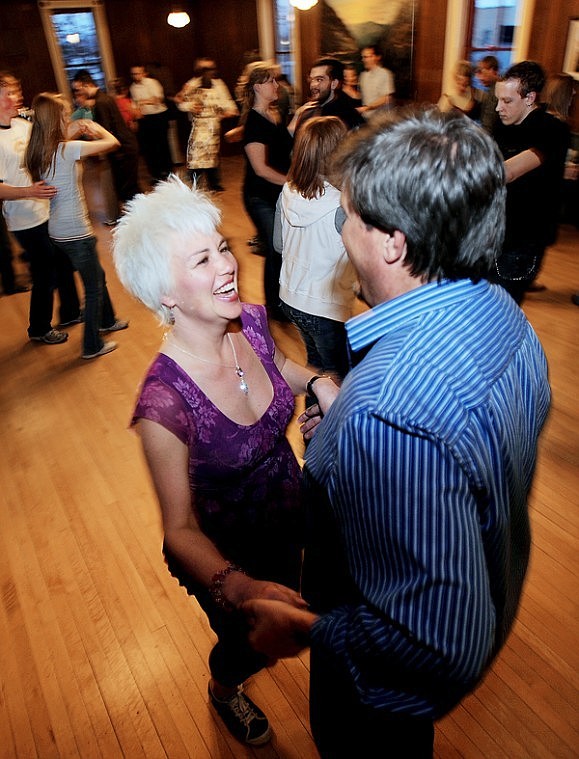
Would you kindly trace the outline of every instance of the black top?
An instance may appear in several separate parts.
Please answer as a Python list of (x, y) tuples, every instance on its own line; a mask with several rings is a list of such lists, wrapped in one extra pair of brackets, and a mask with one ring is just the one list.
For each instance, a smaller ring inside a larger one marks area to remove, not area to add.
[(307, 120), (313, 117), (326, 116), (335, 116), (341, 119), (349, 130), (355, 129), (365, 123), (365, 119), (355, 108), (362, 104), (340, 91), (334, 93), (334, 97), (329, 101), (320, 106), (312, 107), (305, 110), (300, 117), (296, 126), (295, 133), (297, 133), (302, 124)]
[(521, 124), (506, 126), (501, 123), (495, 128), (494, 135), (505, 160), (529, 149), (539, 157), (542, 165), (507, 184), (506, 226), (505, 249), (512, 249), (530, 242), (546, 246), (555, 242), (561, 203), (564, 166), (570, 139), (570, 130), (566, 123), (549, 114), (541, 107), (530, 112)]
[[(260, 143), (266, 146), (266, 161), (268, 165), (283, 174), (287, 174), (290, 165), (293, 140), (284, 123), (275, 124), (251, 108), (248, 114), (244, 129), (244, 146), (253, 143)], [(258, 176), (246, 155), (246, 170), (244, 182), (244, 195), (261, 198), (274, 206), (283, 186), (272, 183)]]

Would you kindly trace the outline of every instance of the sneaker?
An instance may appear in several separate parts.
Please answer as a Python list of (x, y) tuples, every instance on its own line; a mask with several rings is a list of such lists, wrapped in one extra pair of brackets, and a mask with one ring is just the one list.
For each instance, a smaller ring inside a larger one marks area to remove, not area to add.
[(264, 714), (243, 692), (243, 686), (239, 686), (236, 694), (226, 700), (222, 700), (215, 697), (209, 684), (208, 690), (210, 701), (229, 730), (237, 739), (251, 745), (261, 745), (269, 741), (271, 737), (271, 732), (267, 718)]
[(84, 319), (84, 315), (81, 311), (77, 317), (66, 321), (61, 322), (57, 325), (59, 328), (71, 326), (83, 323)]
[(119, 320), (117, 319), (114, 324), (108, 327), (104, 327), (99, 329), (99, 333), (106, 333), (124, 330), (128, 328), (129, 322), (125, 320)]
[(68, 333), (56, 329), (52, 329), (43, 335), (37, 336), (30, 336), (30, 340), (47, 344), (58, 344), (66, 342), (68, 338)]
[(11, 289), (5, 289), (4, 292), (5, 295), (11, 295), (23, 293), (30, 291), (30, 287), (26, 286), (16, 285)]
[(117, 348), (117, 343), (110, 341), (104, 343), (100, 350), (94, 353), (90, 354), (82, 354), (82, 359), (86, 360), (95, 358), (100, 356), (105, 355), (113, 351)]

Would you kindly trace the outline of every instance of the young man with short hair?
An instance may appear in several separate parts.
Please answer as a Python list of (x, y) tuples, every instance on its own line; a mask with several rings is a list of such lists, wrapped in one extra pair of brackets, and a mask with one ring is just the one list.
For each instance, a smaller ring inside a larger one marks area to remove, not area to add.
[(507, 289), (517, 303), (521, 304), (527, 291), (537, 276), (547, 247), (556, 241), (562, 197), (564, 166), (570, 138), (568, 125), (545, 111), (540, 104), (540, 96), (545, 80), (544, 70), (535, 61), (524, 61), (510, 67), (502, 78), (494, 85), (498, 102), (496, 108), (500, 121), (493, 134), (505, 160), (507, 191), (505, 240), (502, 251), (495, 263), (493, 279)]
[(382, 66), (382, 55), (377, 45), (368, 45), (362, 49), (361, 55), (365, 70), (360, 74), (359, 85), (362, 96), (362, 106), (361, 111), (366, 120), (376, 110), (393, 105), (395, 89), (394, 76), (392, 72)]

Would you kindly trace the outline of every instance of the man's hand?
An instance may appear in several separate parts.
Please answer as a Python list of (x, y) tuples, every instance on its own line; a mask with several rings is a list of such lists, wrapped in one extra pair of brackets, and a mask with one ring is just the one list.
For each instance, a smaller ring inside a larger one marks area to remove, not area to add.
[(295, 656), (309, 645), (309, 637), (310, 629), (317, 617), (314, 613), (303, 609), (299, 609), (282, 601), (254, 599), (242, 603), (239, 608), (246, 616), (250, 628), (249, 639), (250, 643), (255, 650), (266, 655), (271, 659), (285, 658)]
[(34, 198), (45, 199), (49, 199), (53, 197), (57, 194), (57, 188), (51, 185), (45, 184), (47, 183), (43, 181), (39, 181), (32, 184), (29, 188), (29, 196)]

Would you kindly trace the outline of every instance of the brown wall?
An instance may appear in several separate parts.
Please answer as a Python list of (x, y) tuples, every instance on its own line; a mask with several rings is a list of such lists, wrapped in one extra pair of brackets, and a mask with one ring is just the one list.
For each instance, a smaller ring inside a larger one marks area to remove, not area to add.
[[(178, 88), (193, 75), (195, 58), (205, 55), (215, 57), (222, 76), (229, 86), (233, 86), (241, 68), (244, 51), (258, 47), (256, 0), (222, 0), (218, 3), (180, 2), (187, 9), (192, 20), (190, 25), (182, 29), (174, 29), (167, 24), (166, 19), (170, 3), (153, 0), (106, 0), (105, 9), (118, 76), (126, 76), (134, 62), (158, 62), (169, 68)], [(27, 100), (36, 92), (46, 89), (55, 89), (56, 84), (36, 2), (25, 2), (21, 0), (1, 0), (0, 5), (0, 65), (13, 71), (22, 79)]]
[[(194, 59), (202, 54), (216, 57), (222, 78), (232, 88), (242, 67), (244, 51), (258, 48), (256, 0), (221, 0), (217, 3), (184, 0), (180, 3), (188, 10), (193, 23), (179, 31), (166, 25), (166, 16), (170, 3), (153, 0), (106, 0), (105, 7), (118, 75), (126, 75), (132, 63), (157, 61), (170, 69), (177, 89), (193, 74)], [(3, 0), (0, 4), (0, 66), (9, 68), (22, 78), (27, 102), (34, 93), (44, 89), (54, 89), (56, 85), (36, 2), (21, 0)], [(414, 70), (414, 97), (420, 102), (437, 101), (441, 88), (447, 0), (418, 0)], [(541, 61), (549, 72), (561, 71), (569, 19), (579, 16), (579, 0), (536, 0), (535, 19), (531, 36), (529, 57)], [(301, 31), (303, 56), (303, 72), (307, 75), (310, 63), (323, 51), (319, 51), (321, 4), (302, 15)]]

